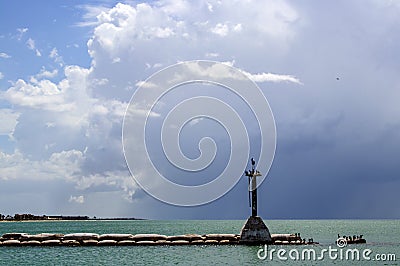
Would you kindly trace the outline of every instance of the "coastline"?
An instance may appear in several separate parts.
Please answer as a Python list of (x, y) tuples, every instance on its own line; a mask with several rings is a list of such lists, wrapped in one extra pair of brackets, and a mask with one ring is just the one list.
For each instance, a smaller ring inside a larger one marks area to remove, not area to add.
[(145, 221), (149, 219), (139, 218), (89, 218), (87, 219), (41, 219), (13, 220), (0, 220), (0, 223), (4, 223), (23, 222), (64, 222), (69, 221), (73, 222), (82, 221), (143, 221), (141, 220)]

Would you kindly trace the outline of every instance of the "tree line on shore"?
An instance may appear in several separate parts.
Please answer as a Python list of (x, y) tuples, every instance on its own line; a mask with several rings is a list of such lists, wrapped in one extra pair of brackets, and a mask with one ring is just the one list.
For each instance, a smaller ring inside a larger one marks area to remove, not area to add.
[(11, 221), (17, 221), (36, 220), (87, 220), (91, 219), (87, 216), (65, 216), (59, 215), (60, 216), (49, 215), (51, 216), (45, 215), (41, 215), (41, 216), (30, 214), (16, 214), (13, 216), (0, 214), (0, 220)]

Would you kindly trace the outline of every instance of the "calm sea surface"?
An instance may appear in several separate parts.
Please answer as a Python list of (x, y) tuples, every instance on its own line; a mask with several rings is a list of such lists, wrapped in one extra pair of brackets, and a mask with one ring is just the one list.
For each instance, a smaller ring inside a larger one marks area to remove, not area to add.
[[(268, 246), (268, 253), (272, 248), (285, 250), (286, 261), (280, 260), (275, 252), (272, 256), (272, 262), (269, 256), (263, 260), (258, 258), (257, 253), (263, 246), (241, 246), (237, 245), (225, 246), (142, 246), (110, 247), (0, 247), (0, 265), (265, 265), (278, 264), (301, 265), (348, 265), (352, 264), (363, 265), (400, 265), (400, 220), (272, 220), (265, 221), (271, 233), (300, 233), (303, 238), (312, 238), (321, 244), (314, 246)], [(232, 220), (215, 221), (199, 220), (192, 221), (184, 220), (175, 221), (70, 221), (48, 222), (0, 222), (0, 235), (10, 232), (20, 232), (33, 234), (40, 233), (74, 233), (83, 232), (103, 234), (108, 233), (153, 233), (169, 235), (174, 235), (190, 233), (202, 234), (213, 233), (239, 233), (244, 221)], [(331, 259), (326, 252), (322, 260), (303, 260), (295, 261), (289, 257), (289, 251), (294, 257), (297, 251), (300, 255), (303, 249), (314, 249), (318, 257), (323, 249), (337, 248), (334, 243), (338, 233), (342, 235), (356, 235), (363, 234), (368, 244), (346, 246), (343, 250), (357, 248), (362, 256), (362, 252), (367, 248), (373, 252), (367, 256), (372, 260), (349, 261), (344, 258)], [(397, 260), (384, 262), (375, 260), (377, 253), (381, 257), (390, 257), (386, 254), (395, 254)]]

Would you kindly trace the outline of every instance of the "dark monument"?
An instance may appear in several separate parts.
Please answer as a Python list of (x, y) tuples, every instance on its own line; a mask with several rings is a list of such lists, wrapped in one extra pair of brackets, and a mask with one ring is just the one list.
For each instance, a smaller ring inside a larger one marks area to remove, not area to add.
[(257, 184), (256, 180), (257, 176), (261, 176), (261, 173), (255, 169), (255, 162), (253, 158), (251, 158), (252, 169), (248, 171), (245, 171), (245, 175), (248, 177), (249, 191), (249, 202), (251, 206), (251, 216), (247, 220), (242, 229), (240, 235), (240, 244), (251, 244), (268, 243), (272, 243), (271, 235), (267, 227), (263, 221), (261, 217), (257, 216)]

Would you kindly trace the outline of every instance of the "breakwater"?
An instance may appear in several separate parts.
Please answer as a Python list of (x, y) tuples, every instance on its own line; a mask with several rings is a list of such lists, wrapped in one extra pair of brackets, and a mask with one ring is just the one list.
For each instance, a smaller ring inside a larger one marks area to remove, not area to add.
[[(62, 234), (43, 233), (39, 234), (13, 233), (5, 233), (0, 238), (0, 246), (117, 246), (154, 245), (239, 245), (240, 235), (236, 234), (207, 234), (203, 235), (195, 234), (175, 235), (171, 236), (156, 234), (104, 234), (84, 233)], [(315, 242), (309, 240), (301, 239), (299, 234), (271, 234), (272, 244), (281, 245), (294, 245), (315, 244)]]

